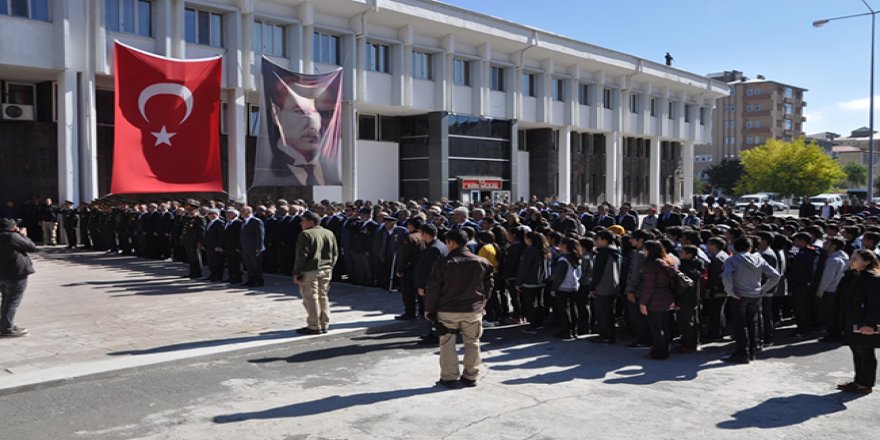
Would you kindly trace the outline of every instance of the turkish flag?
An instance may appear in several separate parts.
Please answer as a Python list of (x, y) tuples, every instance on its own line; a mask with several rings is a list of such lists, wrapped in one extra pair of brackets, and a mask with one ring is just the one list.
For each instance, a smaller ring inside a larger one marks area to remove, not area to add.
[(125, 194), (175, 192), (223, 192), (220, 159), (219, 130), (221, 70), (222, 62), (220, 57), (196, 60), (176, 60), (147, 53), (115, 42), (115, 120), (114, 157), (111, 190), (112, 194)]

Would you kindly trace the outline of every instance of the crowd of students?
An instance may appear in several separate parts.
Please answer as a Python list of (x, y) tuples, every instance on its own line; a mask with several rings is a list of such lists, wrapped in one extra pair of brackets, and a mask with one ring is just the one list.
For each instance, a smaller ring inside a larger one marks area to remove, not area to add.
[[(205, 257), (211, 270), (210, 280), (220, 282), (226, 269), (231, 281), (239, 281), (241, 261), (227, 258), (241, 242), (224, 238), (241, 210), (250, 209), (261, 224), (260, 267), (246, 267), (246, 273), (257, 270), (289, 275), (295, 259), (291, 248), (300, 231), (299, 219), (307, 210), (319, 215), (321, 225), (335, 233), (342, 256), (333, 271), (333, 280), (400, 291), (404, 310), (396, 319), (413, 320), (424, 317), (424, 296), (434, 263), (446, 255), (445, 234), (461, 229), (468, 235), (467, 249), (493, 264), (495, 283), (486, 307), (484, 326), (521, 325), (526, 332), (537, 333), (553, 328), (552, 335), (569, 341), (584, 337), (591, 342), (615, 345), (623, 334), (631, 347), (651, 347), (646, 357), (663, 360), (671, 354), (699, 351), (701, 345), (734, 337), (736, 347), (727, 361), (745, 364), (756, 360), (760, 350), (777, 342), (777, 328), (789, 322), (794, 328), (785, 336), (794, 340), (817, 336), (822, 343), (839, 343), (855, 332), (869, 339), (880, 321), (877, 258), (880, 229), (876, 206), (835, 216), (783, 217), (758, 209), (748, 210), (741, 216), (725, 205), (702, 205), (686, 210), (670, 205), (648, 209), (641, 218), (627, 203), (620, 207), (533, 202), (506, 205), (478, 203), (467, 206), (445, 200), (435, 202), (359, 201), (349, 204), (266, 201), (250, 207), (213, 201), (145, 204), (94, 204), (78, 209), (79, 240), (90, 248), (191, 262), (190, 276), (200, 276), (201, 257)], [(873, 351), (853, 349), (859, 377), (847, 389), (864, 392), (874, 386)], [(431, 344), (437, 339), (429, 332), (422, 340)], [(209, 238), (216, 222), (219, 236)]]

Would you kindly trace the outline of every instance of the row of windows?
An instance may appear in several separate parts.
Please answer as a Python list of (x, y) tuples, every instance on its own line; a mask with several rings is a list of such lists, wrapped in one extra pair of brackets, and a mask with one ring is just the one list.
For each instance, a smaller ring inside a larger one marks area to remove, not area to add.
[(762, 144), (762, 139), (759, 135), (755, 137), (746, 137), (746, 144), (749, 145), (758, 145)]
[(49, 21), (49, 0), (0, 0), (0, 15), (7, 15), (38, 20)]
[(760, 104), (755, 104), (753, 105), (749, 104), (751, 105), (746, 105), (746, 112), (757, 112), (761, 111), (762, 107)]
[(746, 128), (760, 128), (761, 126), (761, 121), (759, 120), (747, 120), (746, 123)]
[(746, 95), (749, 96), (759, 96), (761, 93), (761, 88), (755, 87), (757, 88), (747, 88), (746, 91)]
[(735, 145), (736, 143), (736, 137), (734, 136), (727, 136), (723, 138), (723, 144), (726, 145)]

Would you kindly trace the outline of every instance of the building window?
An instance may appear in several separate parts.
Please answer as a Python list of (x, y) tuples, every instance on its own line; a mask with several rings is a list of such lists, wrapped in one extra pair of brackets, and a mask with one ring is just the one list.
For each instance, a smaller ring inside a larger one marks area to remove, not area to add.
[(708, 118), (708, 109), (706, 108), (700, 108), (699, 115), (700, 120), (700, 124), (701, 126), (705, 126), (706, 124), (705, 123)]
[(649, 109), (651, 118), (652, 117), (656, 117), (657, 106), (657, 102), (656, 98), (650, 98), (650, 107)]
[(754, 104), (753, 107), (753, 111), (757, 112), (761, 111), (761, 105), (759, 104)]
[[(106, 6), (105, 17), (107, 29), (113, 32), (120, 32), (134, 34), (147, 37), (151, 37), (152, 11), (151, 1), (147, 0), (107, 0), (105, 6)], [(13, 12), (16, 10), (15, 3), (25, 3), (20, 0), (12, 0)]]
[(724, 128), (735, 128), (736, 126), (736, 121), (734, 120), (725, 120), (723, 124)]
[(314, 32), (313, 41), (313, 62), (332, 65), (340, 65), (340, 36), (321, 32)]
[(754, 120), (752, 124), (754, 128), (759, 128), (761, 127), (761, 123), (760, 120)]
[(432, 72), (432, 54), (424, 52), (414, 51), (413, 54), (413, 69), (412, 74), (414, 79), (429, 80), (433, 79)]
[(358, 114), (358, 140), (368, 140), (377, 141), (379, 140), (378, 129), (377, 116), (369, 114)]
[(753, 89), (749, 88), (747, 88), (746, 91), (746, 95), (749, 96), (753, 96)]
[(745, 141), (747, 145), (751, 145), (752, 143), (752, 138), (750, 137), (746, 137), (746, 141)]
[(259, 106), (251, 105), (249, 108), (249, 115), (248, 113), (249, 121), (249, 132), (250, 136), (258, 136), (259, 132), (259, 117), (260, 113), (259, 110)]
[(4, 102), (10, 104), (27, 105), (31, 106), (34, 105), (35, 99), (35, 86), (31, 84), (19, 84), (6, 82), (6, 98)]
[(587, 84), (579, 84), (578, 89), (579, 93), (578, 94), (578, 100), (580, 105), (590, 106), (589, 100), (590, 90), (590, 86)]
[(690, 123), (691, 121), (692, 105), (686, 104), (684, 108), (684, 118), (686, 123)]
[(675, 119), (675, 108), (674, 103), (670, 101), (669, 103), (668, 101), (668, 119), (671, 120)]
[(494, 91), (503, 92), (505, 91), (504, 80), (504, 68), (499, 66), (490, 66), (490, 75), (489, 82), (490, 90)]
[(521, 77), (522, 85), (522, 95), (532, 97), (536, 96), (536, 76), (535, 74), (523, 72)]
[(635, 94), (631, 94), (629, 98), (629, 108), (631, 113), (636, 113), (636, 115), (639, 111), (638, 107), (639, 103), (638, 101), (639, 96)]
[(605, 88), (603, 90), (603, 107), (606, 109), (611, 109), (612, 107), (612, 93), (611, 89)]
[(751, 105), (746, 105), (745, 110), (747, 112), (752, 112), (753, 110), (753, 106)]
[(793, 125), (793, 124), (792, 120), (788, 119), (786, 119), (783, 121), (784, 127), (784, 129), (789, 130), (791, 130)]
[(252, 34), (252, 47), (254, 52), (280, 57), (284, 57), (286, 53), (285, 30), (283, 26), (262, 21), (255, 21)]
[(222, 15), (218, 13), (193, 9), (194, 8), (186, 8), (184, 17), (185, 29), (185, 42), (216, 47), (222, 47)]
[(471, 86), (471, 74), (470, 70), (471, 66), (470, 61), (456, 58), (453, 63), (454, 66), (453, 73), (454, 84), (460, 86)]
[(790, 87), (785, 87), (784, 90), (784, 97), (787, 98), (793, 98), (793, 89)]
[(746, 129), (751, 129), (753, 125), (752, 121), (751, 120), (747, 120), (746, 123)]
[(753, 92), (754, 96), (759, 96), (761, 93), (761, 89), (759, 88), (755, 88)]
[(792, 104), (787, 103), (785, 104), (784, 105), (784, 114), (787, 115), (792, 115), (794, 112), (794, 108)]
[(36, 20), (49, 21), (49, 0), (0, 0), (0, 15), (9, 15), (19, 17), (28, 18)]
[(553, 82), (552, 93), (552, 97), (554, 101), (565, 101), (564, 85), (564, 81), (561, 79), (554, 79)]
[(370, 42), (366, 42), (366, 64), (365, 68), (370, 71), (389, 73), (390, 69), (389, 57), (390, 51), (389, 46)]

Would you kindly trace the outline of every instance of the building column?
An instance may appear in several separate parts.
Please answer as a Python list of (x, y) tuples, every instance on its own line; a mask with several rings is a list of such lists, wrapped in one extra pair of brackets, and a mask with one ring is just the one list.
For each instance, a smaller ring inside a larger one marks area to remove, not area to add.
[(517, 119), (511, 120), (510, 135), (510, 152), (511, 156), (510, 165), (510, 181), (511, 201), (514, 202), (519, 198), (520, 188), (518, 183), (519, 175), (519, 169), (518, 124)]
[[(80, 124), (79, 141), (79, 188), (81, 201), (91, 202), (99, 197), (97, 157), (97, 119), (95, 89), (95, 78), (94, 73), (89, 72), (82, 74), (79, 80), (79, 109), (80, 115), (79, 120)], [(59, 112), (59, 126), (61, 120)]]
[(622, 167), (621, 158), (621, 151), (623, 139), (622, 133), (618, 131), (605, 134), (606, 168), (605, 199), (598, 202), (606, 201), (617, 207), (620, 203), (622, 189), (620, 184), (619, 171)]
[(694, 142), (687, 142), (682, 145), (681, 153), (682, 173), (682, 185), (683, 189), (682, 194), (682, 205), (691, 205), (693, 198), (694, 166)]
[(342, 201), (354, 201), (357, 197), (357, 172), (358, 156), (356, 146), (356, 119), (357, 115), (354, 103), (351, 101), (343, 101), (341, 111), (340, 158), (342, 173)]
[(182, 59), (186, 57), (185, 48), (186, 50), (186, 42), (184, 38), (184, 25), (185, 4), (184, 0), (171, 0), (170, 17), (169, 16), (170, 30), (168, 34), (170, 37), (170, 56), (175, 58)]
[(58, 74), (57, 81), (57, 125), (58, 183), (58, 201), (70, 200), (76, 204), (80, 203), (79, 182), (78, 141), (78, 99), (77, 95), (78, 87), (78, 72), (68, 69)]
[(227, 130), (227, 154), (228, 190), (229, 198), (243, 203), (247, 203), (246, 162), (246, 140), (248, 124), (247, 106), (245, 96), (245, 91), (241, 86), (227, 91), (227, 100), (226, 122)]
[(562, 202), (571, 202), (571, 162), (572, 158), (571, 151), (571, 126), (567, 125), (558, 131), (559, 138), (558, 145), (558, 193), (557, 191), (558, 200)]
[(661, 205), (660, 184), (661, 177), (660, 172), (661, 140), (656, 138), (651, 140), (651, 144), (649, 150), (649, 185), (648, 189), (649, 203), (658, 207)]
[(172, 38), (173, 26), (172, 13), (175, 1), (173, 0), (160, 0), (153, 3), (153, 9), (155, 17), (155, 49), (157, 54), (172, 57)]

